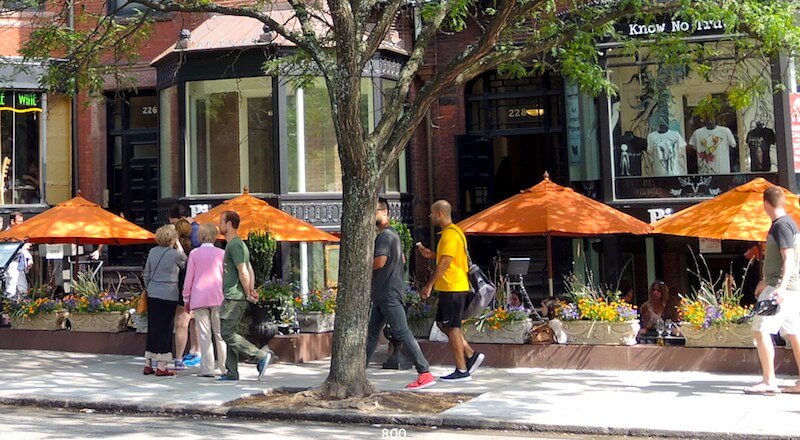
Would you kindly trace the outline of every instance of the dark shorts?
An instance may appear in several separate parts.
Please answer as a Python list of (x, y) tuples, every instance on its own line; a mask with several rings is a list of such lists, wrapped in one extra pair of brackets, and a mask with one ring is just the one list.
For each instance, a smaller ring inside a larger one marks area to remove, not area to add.
[(453, 328), (460, 328), (464, 313), (469, 303), (470, 292), (439, 292), (439, 301), (436, 316), (436, 322), (440, 322), (444, 327)]

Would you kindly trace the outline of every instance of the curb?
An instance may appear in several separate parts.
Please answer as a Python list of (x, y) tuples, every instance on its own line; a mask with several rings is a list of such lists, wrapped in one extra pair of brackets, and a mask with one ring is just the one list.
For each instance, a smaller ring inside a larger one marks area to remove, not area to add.
[(270, 410), (252, 406), (245, 406), (230, 408), (225, 406), (183, 405), (141, 405), (125, 403), (98, 401), (87, 399), (58, 399), (35, 397), (0, 397), (0, 405), (25, 406), (44, 408), (92, 409), (102, 413), (148, 414), (256, 420), (295, 421), (361, 425), (409, 426), (424, 428), (434, 427), (452, 429), (529, 432), (604, 436), (664, 437), (694, 439), (723, 440), (755, 439), (762, 440), (782, 440), (797, 439), (792, 435), (775, 435), (744, 433), (727, 433), (639, 428), (621, 428), (590, 426), (511, 422), (497, 419), (475, 417), (391, 414), (367, 414), (349, 411), (306, 410), (302, 411)]

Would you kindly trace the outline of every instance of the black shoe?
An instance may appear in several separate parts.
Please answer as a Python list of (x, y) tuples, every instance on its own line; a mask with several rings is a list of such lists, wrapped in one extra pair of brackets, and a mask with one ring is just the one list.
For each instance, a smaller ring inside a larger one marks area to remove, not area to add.
[(485, 354), (475, 351), (472, 357), (467, 358), (466, 363), (467, 369), (470, 375), (475, 373), (475, 372), (481, 365), (485, 358)]
[(456, 369), (454, 372), (446, 376), (440, 377), (440, 380), (447, 382), (459, 382), (470, 381), (472, 378), (469, 372), (463, 372)]

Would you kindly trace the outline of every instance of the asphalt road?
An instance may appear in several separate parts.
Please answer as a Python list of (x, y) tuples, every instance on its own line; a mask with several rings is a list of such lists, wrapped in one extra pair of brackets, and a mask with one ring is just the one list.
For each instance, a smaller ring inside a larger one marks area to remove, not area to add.
[[(535, 433), (467, 431), (394, 427), (388, 426), (356, 426), (295, 422), (273, 422), (181, 417), (88, 413), (55, 409), (44, 409), (25, 407), (0, 406), (0, 430), (3, 440), (30, 439), (140, 439), (152, 438), (175, 439), (276, 439), (284, 440), (305, 439), (325, 440), (332, 439), (420, 439), (475, 440), (509, 438), (587, 440), (597, 437)], [(614, 440), (611, 436), (603, 440)]]

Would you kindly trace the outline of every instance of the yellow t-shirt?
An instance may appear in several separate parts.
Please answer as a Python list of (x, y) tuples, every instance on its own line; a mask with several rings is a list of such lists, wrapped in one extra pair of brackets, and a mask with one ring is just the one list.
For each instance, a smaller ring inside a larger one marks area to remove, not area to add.
[(467, 274), (469, 269), (466, 251), (466, 240), (464, 235), (458, 226), (452, 224), (443, 229), (436, 251), (436, 260), (437, 266), (442, 256), (449, 256), (453, 258), (449, 266), (446, 270), (442, 278), (437, 281), (434, 286), (434, 290), (442, 292), (466, 292), (470, 290)]

